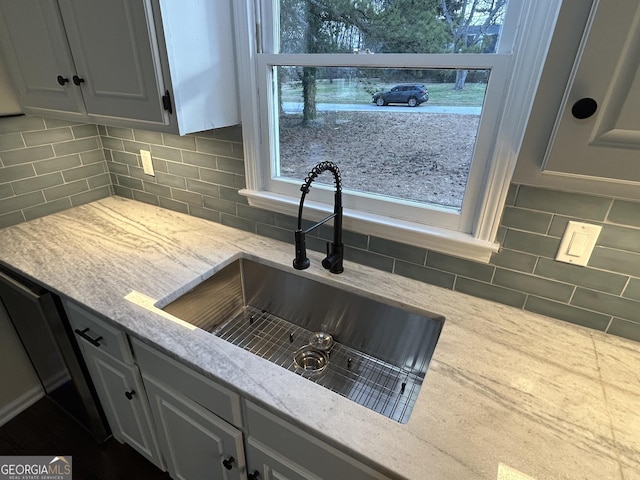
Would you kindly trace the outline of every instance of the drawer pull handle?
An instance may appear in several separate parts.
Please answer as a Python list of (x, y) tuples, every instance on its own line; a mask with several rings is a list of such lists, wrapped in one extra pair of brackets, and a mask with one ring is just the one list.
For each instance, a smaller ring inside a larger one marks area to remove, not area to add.
[(80, 86), (81, 84), (85, 82), (85, 79), (81, 78), (76, 75), (75, 74), (72, 78), (73, 82), (76, 86)]
[(250, 473), (246, 476), (248, 476), (248, 480), (259, 480), (260, 478), (260, 474), (258, 470), (257, 470), (252, 473)]
[(59, 84), (59, 85), (63, 86), (70, 81), (69, 80), (69, 79), (62, 76), (63, 75), (58, 75), (57, 77), (57, 81)]
[(133, 390), (125, 392), (125, 395), (127, 399), (131, 400), (133, 399), (135, 394), (136, 394), (135, 390), (131, 389)]
[(97, 347), (101, 347), (99, 342), (104, 338), (102, 336), (95, 338), (95, 339), (91, 337), (86, 333), (89, 331), (89, 328), (85, 328), (84, 330), (75, 329), (74, 332), (93, 345)]
[(223, 459), (222, 464), (223, 462), (223, 466), (228, 470), (230, 470), (233, 468), (233, 464), (235, 461), (234, 457), (232, 456), (227, 459)]

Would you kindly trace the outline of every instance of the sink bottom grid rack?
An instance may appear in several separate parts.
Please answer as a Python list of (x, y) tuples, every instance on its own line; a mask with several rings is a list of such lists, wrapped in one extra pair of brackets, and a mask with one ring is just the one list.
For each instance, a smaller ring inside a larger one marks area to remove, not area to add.
[(401, 423), (406, 423), (416, 401), (424, 376), (385, 362), (367, 354), (341, 344), (336, 340), (329, 353), (329, 363), (321, 375), (297, 368), (294, 362), (295, 351), (308, 344), (313, 332), (267, 312), (247, 305), (241, 312), (215, 329), (212, 333), (229, 342), (288, 370), (298, 374), (365, 407)]

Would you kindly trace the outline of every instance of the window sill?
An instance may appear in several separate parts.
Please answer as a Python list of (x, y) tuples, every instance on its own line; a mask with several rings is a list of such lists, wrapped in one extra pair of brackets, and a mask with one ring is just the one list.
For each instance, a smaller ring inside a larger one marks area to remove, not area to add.
[[(499, 244), (477, 239), (468, 234), (390, 218), (379, 215), (344, 209), (343, 226), (346, 230), (387, 239), (424, 248), (446, 254), (483, 263), (489, 263), (491, 254), (498, 251)], [(247, 198), (250, 205), (259, 208), (296, 217), (298, 213), (299, 200), (283, 195), (262, 191), (244, 189), (237, 192)], [(332, 213), (332, 209), (323, 204), (307, 200), (304, 207), (304, 219), (318, 221)]]

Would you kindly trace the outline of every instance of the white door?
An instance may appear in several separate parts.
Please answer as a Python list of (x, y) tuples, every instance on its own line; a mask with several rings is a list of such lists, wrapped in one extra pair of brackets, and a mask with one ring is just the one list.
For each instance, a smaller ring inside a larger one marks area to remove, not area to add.
[(151, 3), (144, 0), (58, 0), (70, 46), (77, 69), (77, 81), (82, 89), (87, 112), (92, 115), (133, 119), (159, 123), (168, 123), (168, 117), (162, 105), (163, 85), (152, 13), (147, 10)]
[(170, 475), (177, 480), (232, 480), (244, 478), (245, 464), (242, 436), (242, 432), (204, 408), (145, 375), (144, 382), (151, 405), (161, 447)]
[(83, 345), (84, 356), (100, 400), (114, 437), (121, 442), (127, 443), (158, 467), (163, 469), (161, 457), (152, 426), (152, 419), (143, 385), (137, 367), (127, 365), (102, 352), (98, 349)]
[(609, 179), (615, 182), (640, 182), (640, 1), (599, 0), (594, 3), (591, 19), (586, 31), (562, 105), (543, 167), (546, 173)]

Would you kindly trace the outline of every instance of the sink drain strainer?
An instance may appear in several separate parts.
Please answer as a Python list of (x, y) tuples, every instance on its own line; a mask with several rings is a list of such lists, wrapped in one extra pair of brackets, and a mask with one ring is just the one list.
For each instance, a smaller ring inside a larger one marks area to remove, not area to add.
[(329, 352), (333, 346), (334, 342), (332, 335), (324, 332), (314, 332), (310, 337), (309, 341), (309, 345), (314, 348), (325, 352)]
[(328, 357), (326, 353), (309, 345), (305, 345), (294, 352), (294, 363), (296, 368), (304, 371), (310, 374), (319, 374), (325, 371), (328, 364)]

